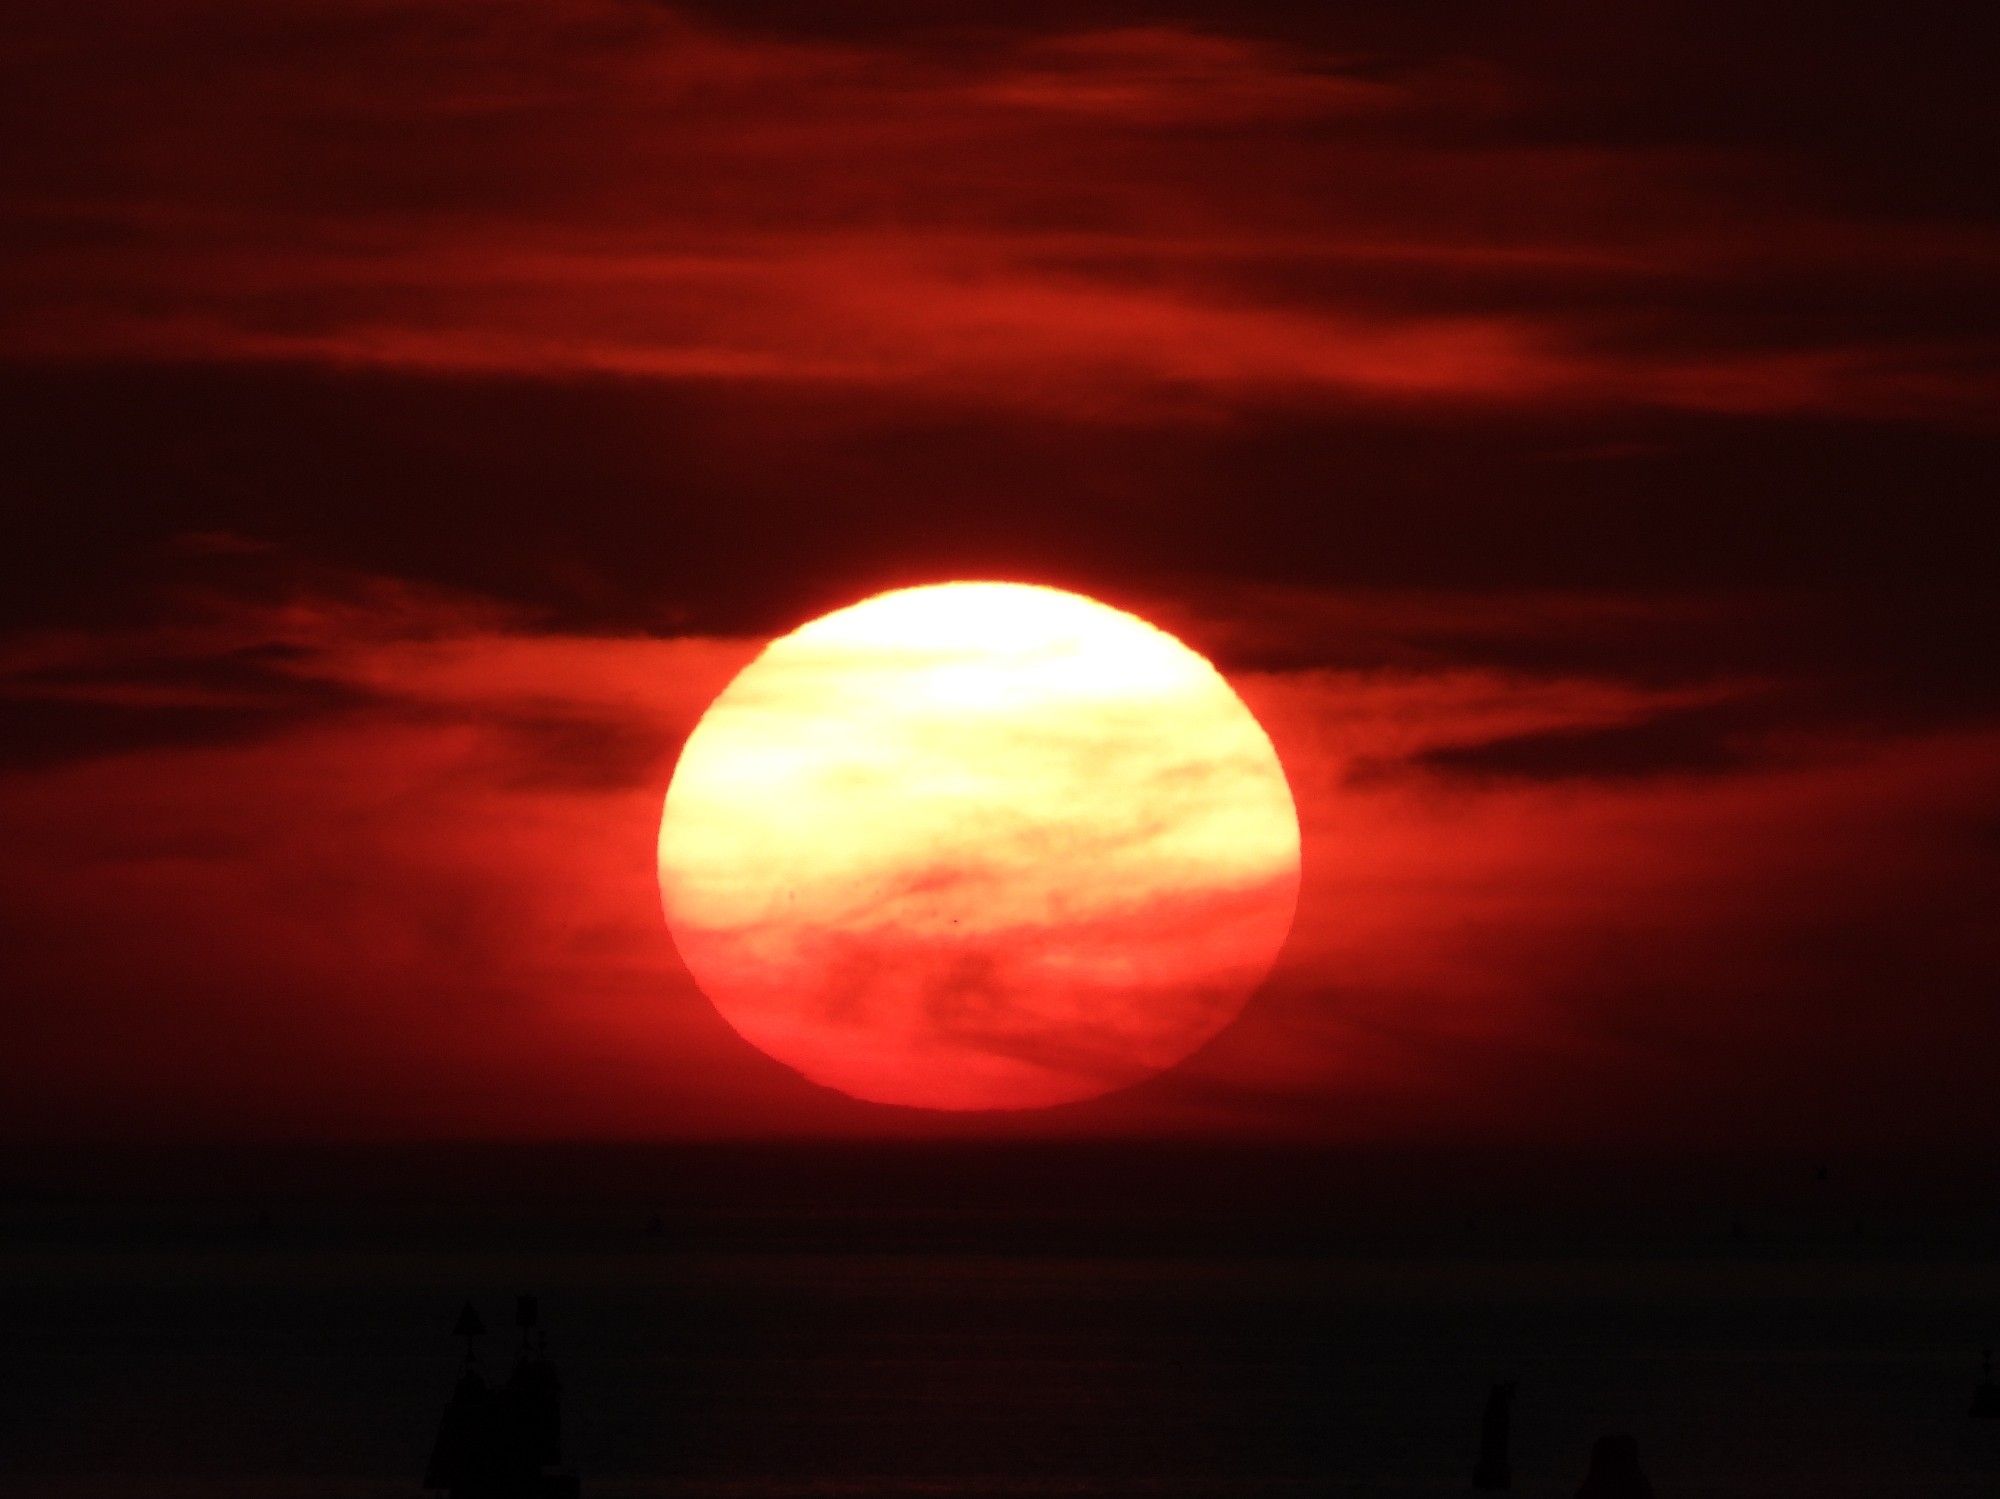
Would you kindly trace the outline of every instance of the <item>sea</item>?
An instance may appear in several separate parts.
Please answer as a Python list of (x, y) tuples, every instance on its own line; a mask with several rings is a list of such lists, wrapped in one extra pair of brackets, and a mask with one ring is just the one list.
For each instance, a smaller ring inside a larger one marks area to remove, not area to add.
[[(1104, 1156), (1080, 1174), (1033, 1153), (985, 1175), (948, 1151), (909, 1158), (787, 1156), (774, 1168), (748, 1148), (718, 1163), (627, 1156), (606, 1172), (543, 1156), (518, 1171), (503, 1151), (478, 1154), (474, 1189), (423, 1188), (464, 1172), (399, 1162), (369, 1191), (372, 1157), (348, 1155), (337, 1173), (262, 1157), (256, 1171), (203, 1171), (187, 1158), (80, 1191), (38, 1180), (0, 1198), (0, 1489), (14, 1499), (355, 1499), (417, 1495), (441, 1408), (468, 1359), (503, 1376), (517, 1353), (516, 1298), (529, 1292), (563, 1384), (565, 1457), (586, 1496), (841, 1499), (851, 1496), (1412, 1496), (1468, 1494), (1488, 1388), (1511, 1380), (1513, 1494), (1574, 1495), (1599, 1435), (1630, 1432), (1663, 1498), (2000, 1495), (2000, 1421), (1969, 1416), (1982, 1348), (2000, 1342), (2000, 1244), (1984, 1204), (1892, 1209), (1803, 1167), (1801, 1179), (1527, 1202), (1520, 1185), (1439, 1194), (1290, 1158), (1236, 1180), (1227, 1161), (1181, 1175), (1170, 1158)], [(490, 1328), (468, 1348), (451, 1327), (468, 1300)]]

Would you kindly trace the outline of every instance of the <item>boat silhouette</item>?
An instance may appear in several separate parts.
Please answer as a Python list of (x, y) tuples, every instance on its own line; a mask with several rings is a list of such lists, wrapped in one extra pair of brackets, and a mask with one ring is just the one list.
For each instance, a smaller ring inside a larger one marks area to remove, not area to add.
[(512, 1370), (503, 1383), (489, 1383), (479, 1367), (477, 1344), (487, 1329), (474, 1304), (466, 1302), (452, 1330), (466, 1341), (465, 1364), (444, 1410), (423, 1479), (425, 1489), (444, 1492), (451, 1499), (577, 1499), (581, 1487), (576, 1474), (561, 1470), (561, 1385), (540, 1327), (537, 1298), (524, 1294), (517, 1299), (515, 1320), (521, 1340)]

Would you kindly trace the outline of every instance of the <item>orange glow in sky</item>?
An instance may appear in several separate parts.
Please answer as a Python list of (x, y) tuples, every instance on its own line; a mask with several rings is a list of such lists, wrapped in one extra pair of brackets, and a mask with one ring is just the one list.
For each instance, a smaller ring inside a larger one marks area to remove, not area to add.
[(1290, 787), (1267, 735), (1225, 680), (1201, 655), (1139, 618), (1071, 592), (1011, 583), (951, 583), (886, 593), (822, 617), (773, 642), (717, 697), (687, 742), (666, 798), (658, 851), (663, 904), (680, 952), (703, 991), (746, 1040), (814, 1081), (863, 1099), (939, 1109), (1033, 1108), (1092, 1097), (1172, 1067), (1226, 1026), (1270, 968), (1294, 917), (1300, 838)]

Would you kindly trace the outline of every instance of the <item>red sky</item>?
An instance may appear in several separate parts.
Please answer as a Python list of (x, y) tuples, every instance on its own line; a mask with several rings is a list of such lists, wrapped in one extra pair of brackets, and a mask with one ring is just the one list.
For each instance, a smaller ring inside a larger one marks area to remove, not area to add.
[(1995, 107), (1969, 7), (1370, 4), (1336, 7), (1073, 5), (667, 7), (634, 0), (85, 0), (24, 15), (4, 38), (0, 371), (14, 528), (0, 610), (0, 915), (9, 956), (7, 1127), (43, 1136), (686, 1136), (905, 1132), (946, 1126), (824, 1095), (747, 1049), (690, 988), (658, 916), (651, 842), (674, 753), (704, 704), (768, 636), (888, 584), (988, 575), (1075, 586), (1158, 620), (1213, 657), (1269, 726), (1301, 800), (1307, 874), (1293, 946), (1244, 1018), (1183, 1069), (1117, 1097), (966, 1131), (1936, 1147), (1990, 1123), (2000, 767), (1990, 515), (1996, 409)]

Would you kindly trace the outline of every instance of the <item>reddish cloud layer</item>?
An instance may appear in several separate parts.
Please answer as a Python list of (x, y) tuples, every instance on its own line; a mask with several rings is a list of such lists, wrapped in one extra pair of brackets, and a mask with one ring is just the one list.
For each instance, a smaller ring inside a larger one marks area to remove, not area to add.
[[(1098, 416), (1350, 401), (1864, 415), (1982, 423), (1994, 410), (1993, 339), (1966, 310), (1985, 305), (1999, 243), (1988, 225), (1889, 221), (1819, 203), (1810, 170), (1766, 152), (1552, 141), (1539, 122), (1541, 81), (1500, 62), (1376, 53), (1194, 24), (817, 37), (748, 30), (638, 0), (468, 6), (449, 0), (263, 6), (228, 0), (167, 7), (103, 0), (34, 17), (8, 46), (42, 84), (13, 108), (19, 232), (0, 272), (9, 293), (0, 351), (40, 359), (288, 362), (345, 368), (851, 386)], [(1857, 316), (1855, 288), (1898, 282), (1894, 316)]]
[[(660, 921), (652, 861), (658, 805), (681, 735), (752, 649), (749, 641), (552, 634), (488, 602), (320, 573), (311, 593), (209, 601), (204, 615), (122, 633), (47, 635), (15, 648), (4, 693), (52, 711), (93, 703), (166, 720), (179, 737), (121, 742), (0, 777), (7, 936), (16, 983), (14, 1129), (115, 1135), (169, 1133), (689, 1135), (918, 1127), (815, 1089), (738, 1040), (690, 985)], [(1749, 1123), (1778, 1138), (1936, 1132), (1983, 1108), (1991, 1013), (1966, 1002), (1995, 957), (1986, 927), (2000, 742), (1991, 732), (1896, 732), (1790, 726), (1737, 733), (1716, 768), (1646, 771), (1576, 762), (1523, 775), (1496, 749), (1542, 736), (1637, 733), (1679, 716), (1768, 701), (1775, 684), (1712, 679), (1648, 685), (1601, 674), (1389, 663), (1238, 674), (1238, 684), (1275, 736), (1302, 808), (1307, 869), (1299, 921), (1277, 978), (1230, 1031), (1186, 1066), (1127, 1094), (1018, 1122), (1010, 1128), (1529, 1138), (1720, 1139)], [(1467, 630), (1467, 615), (1409, 599), (1398, 634)], [(1561, 628), (1565, 606), (1550, 597), (1505, 615)], [(1892, 1119), (1855, 1102), (1879, 1088), (1904, 1099)], [(1357, 608), (1385, 631), (1395, 610), (1381, 598)]]

